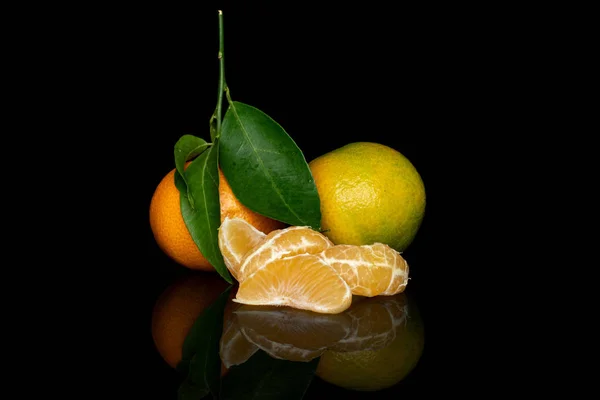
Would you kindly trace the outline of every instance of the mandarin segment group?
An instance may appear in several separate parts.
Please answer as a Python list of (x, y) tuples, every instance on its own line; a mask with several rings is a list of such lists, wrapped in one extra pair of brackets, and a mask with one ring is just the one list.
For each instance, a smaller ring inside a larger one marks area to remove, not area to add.
[[(371, 297), (381, 295), (394, 295), (403, 291), (408, 281), (408, 265), (399, 252), (384, 244), (378, 243), (370, 245), (334, 245), (326, 236), (308, 227), (293, 226), (273, 231), (264, 236), (252, 229), (247, 222), (238, 218), (225, 218), (219, 230), (219, 245), (227, 260), (226, 266), (240, 284), (234, 302), (253, 305), (287, 306), (319, 313), (334, 314), (342, 312), (350, 307), (353, 295)], [(256, 243), (253, 247), (247, 243)]]

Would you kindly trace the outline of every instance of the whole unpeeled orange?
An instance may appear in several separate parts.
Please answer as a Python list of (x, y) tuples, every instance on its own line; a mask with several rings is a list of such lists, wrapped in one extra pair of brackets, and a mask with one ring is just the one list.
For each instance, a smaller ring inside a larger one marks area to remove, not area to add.
[(414, 165), (401, 152), (382, 144), (366, 142), (357, 142), (349, 144), (325, 154), (313, 160), (309, 164), (319, 194), (322, 214), (321, 228), (334, 244), (369, 245), (377, 242), (386, 244), (400, 252), (407, 248), (415, 237), (424, 217), (426, 199), (424, 183)]
[[(214, 268), (202, 254), (193, 240), (182, 217), (180, 205), (180, 193), (175, 184), (175, 169), (172, 169), (159, 183), (153, 195), (150, 205), (150, 226), (158, 246), (171, 258), (178, 263), (191, 269), (214, 271)], [(260, 231), (266, 234), (273, 230), (283, 228), (285, 224), (254, 212), (245, 206), (237, 199), (221, 170), (219, 168), (219, 191), (221, 211), (221, 223), (227, 217), (238, 217), (244, 219)]]

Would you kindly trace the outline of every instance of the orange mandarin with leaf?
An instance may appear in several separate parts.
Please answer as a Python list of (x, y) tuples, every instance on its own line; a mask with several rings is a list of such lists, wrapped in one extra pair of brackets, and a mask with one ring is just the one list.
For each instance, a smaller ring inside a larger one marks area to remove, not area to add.
[[(188, 230), (181, 212), (180, 201), (180, 193), (175, 184), (176, 169), (172, 169), (159, 183), (152, 197), (150, 205), (150, 226), (158, 246), (172, 259), (179, 264), (191, 269), (210, 271), (214, 271), (214, 267), (209, 262), (201, 253)], [(244, 206), (236, 197), (220, 168), (219, 170), (219, 195), (221, 222), (228, 217), (232, 218), (236, 217), (244, 220), (257, 230), (265, 234), (277, 229), (283, 228), (285, 224), (257, 213)]]

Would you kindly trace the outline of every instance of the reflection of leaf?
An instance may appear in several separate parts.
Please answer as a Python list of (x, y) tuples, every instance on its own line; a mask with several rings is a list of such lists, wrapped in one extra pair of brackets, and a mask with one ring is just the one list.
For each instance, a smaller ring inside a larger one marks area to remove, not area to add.
[(228, 283), (232, 283), (232, 278), (224, 262), (218, 244), (218, 228), (221, 222), (220, 217), (219, 181), (218, 168), (218, 142), (215, 143), (190, 163), (184, 174), (185, 179), (188, 185), (188, 195), (181, 193), (180, 199), (182, 216), (193, 239), (202, 254), (216, 270)]
[(274, 359), (262, 351), (258, 351), (246, 362), (238, 366), (232, 367), (224, 379), (222, 386), (221, 396), (222, 400), (264, 399), (277, 400), (282, 399), (289, 400), (302, 399), (312, 380), (318, 363), (318, 358), (308, 362), (296, 362)]
[(219, 297), (216, 301), (204, 310), (196, 320), (185, 339), (182, 349), (182, 360), (176, 368), (180, 371), (187, 374), (187, 378), (182, 384), (179, 391), (180, 399), (198, 399), (210, 391), (214, 394), (219, 392), (221, 361), (219, 355), (219, 343), (222, 332), (224, 309), (232, 286), (229, 286)]
[(319, 196), (311, 172), (303, 154), (294, 141), (280, 125), (263, 112), (251, 106), (238, 102), (231, 102), (224, 118), (220, 140), (220, 166), (233, 192), (240, 202), (252, 210), (271, 218), (293, 225), (311, 226), (314, 230), (320, 229), (321, 214)]
[[(200, 399), (204, 397), (210, 393), (208, 382), (201, 380), (197, 382), (194, 379), (191, 375), (180, 385), (178, 392), (178, 400), (196, 400)], [(202, 368), (199, 361), (197, 356), (195, 354), (189, 364), (190, 369), (195, 371)]]

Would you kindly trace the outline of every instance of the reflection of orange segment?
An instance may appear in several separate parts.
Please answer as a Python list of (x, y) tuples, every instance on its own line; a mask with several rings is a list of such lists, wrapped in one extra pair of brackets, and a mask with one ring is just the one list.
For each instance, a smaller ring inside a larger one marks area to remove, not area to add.
[(315, 350), (299, 348), (287, 343), (279, 343), (271, 341), (264, 337), (257, 335), (251, 331), (248, 332), (244, 331), (248, 340), (264, 351), (272, 357), (278, 359), (300, 362), (308, 362), (322, 355), (328, 348), (320, 348)]
[(262, 242), (249, 251), (244, 259), (243, 259), (239, 269), (240, 282), (250, 275), (270, 262), (284, 257), (288, 257), (301, 254), (311, 254), (318, 253), (327, 248), (333, 246), (330, 240), (322, 234), (307, 227), (297, 226), (292, 226), (287, 228), (273, 231), (264, 238)]
[(266, 235), (241, 218), (233, 218), (225, 217), (225, 218), (219, 229), (218, 238), (218, 243), (226, 265), (228, 269), (235, 279), (239, 281), (239, 276), (238, 272), (241, 260), (246, 253), (263, 241)]
[(387, 245), (379, 243), (360, 246), (352, 245), (337, 245), (326, 249), (318, 255), (327, 263), (332, 266), (349, 285), (353, 294), (370, 297), (376, 296), (381, 294), (392, 295), (404, 290), (408, 276), (408, 267), (406, 262), (399, 253)]
[(287, 306), (323, 313), (335, 314), (344, 311), (351, 305), (352, 295), (349, 287), (334, 269), (317, 256), (312, 254), (303, 254), (272, 261), (241, 281), (236, 297), (234, 301), (240, 303), (254, 305), (268, 305)]
[(275, 358), (293, 361), (309, 361), (319, 356), (329, 347), (343, 338), (349, 333), (351, 322), (349, 317), (343, 314), (318, 314), (308, 311), (284, 307), (262, 307), (244, 305), (235, 312), (243, 333), (250, 341)]
[(238, 322), (233, 313), (225, 314), (223, 333), (220, 340), (220, 358), (227, 369), (234, 365), (240, 365), (246, 361), (258, 350), (257, 346), (247, 340), (240, 330)]
[(348, 335), (351, 327), (351, 318), (343, 313), (337, 314), (318, 314), (313, 312), (285, 307), (251, 306), (242, 305), (235, 313), (241, 330), (248, 339), (273, 357), (293, 361), (309, 361), (318, 356), (329, 347)]
[(399, 326), (406, 322), (408, 312), (404, 292), (393, 296), (379, 296), (368, 299), (358, 304), (354, 304), (344, 313), (352, 319), (352, 331), (348, 336), (332, 346), (331, 350), (341, 352), (348, 352), (364, 350), (374, 350), (386, 347), (396, 338), (396, 331)]

